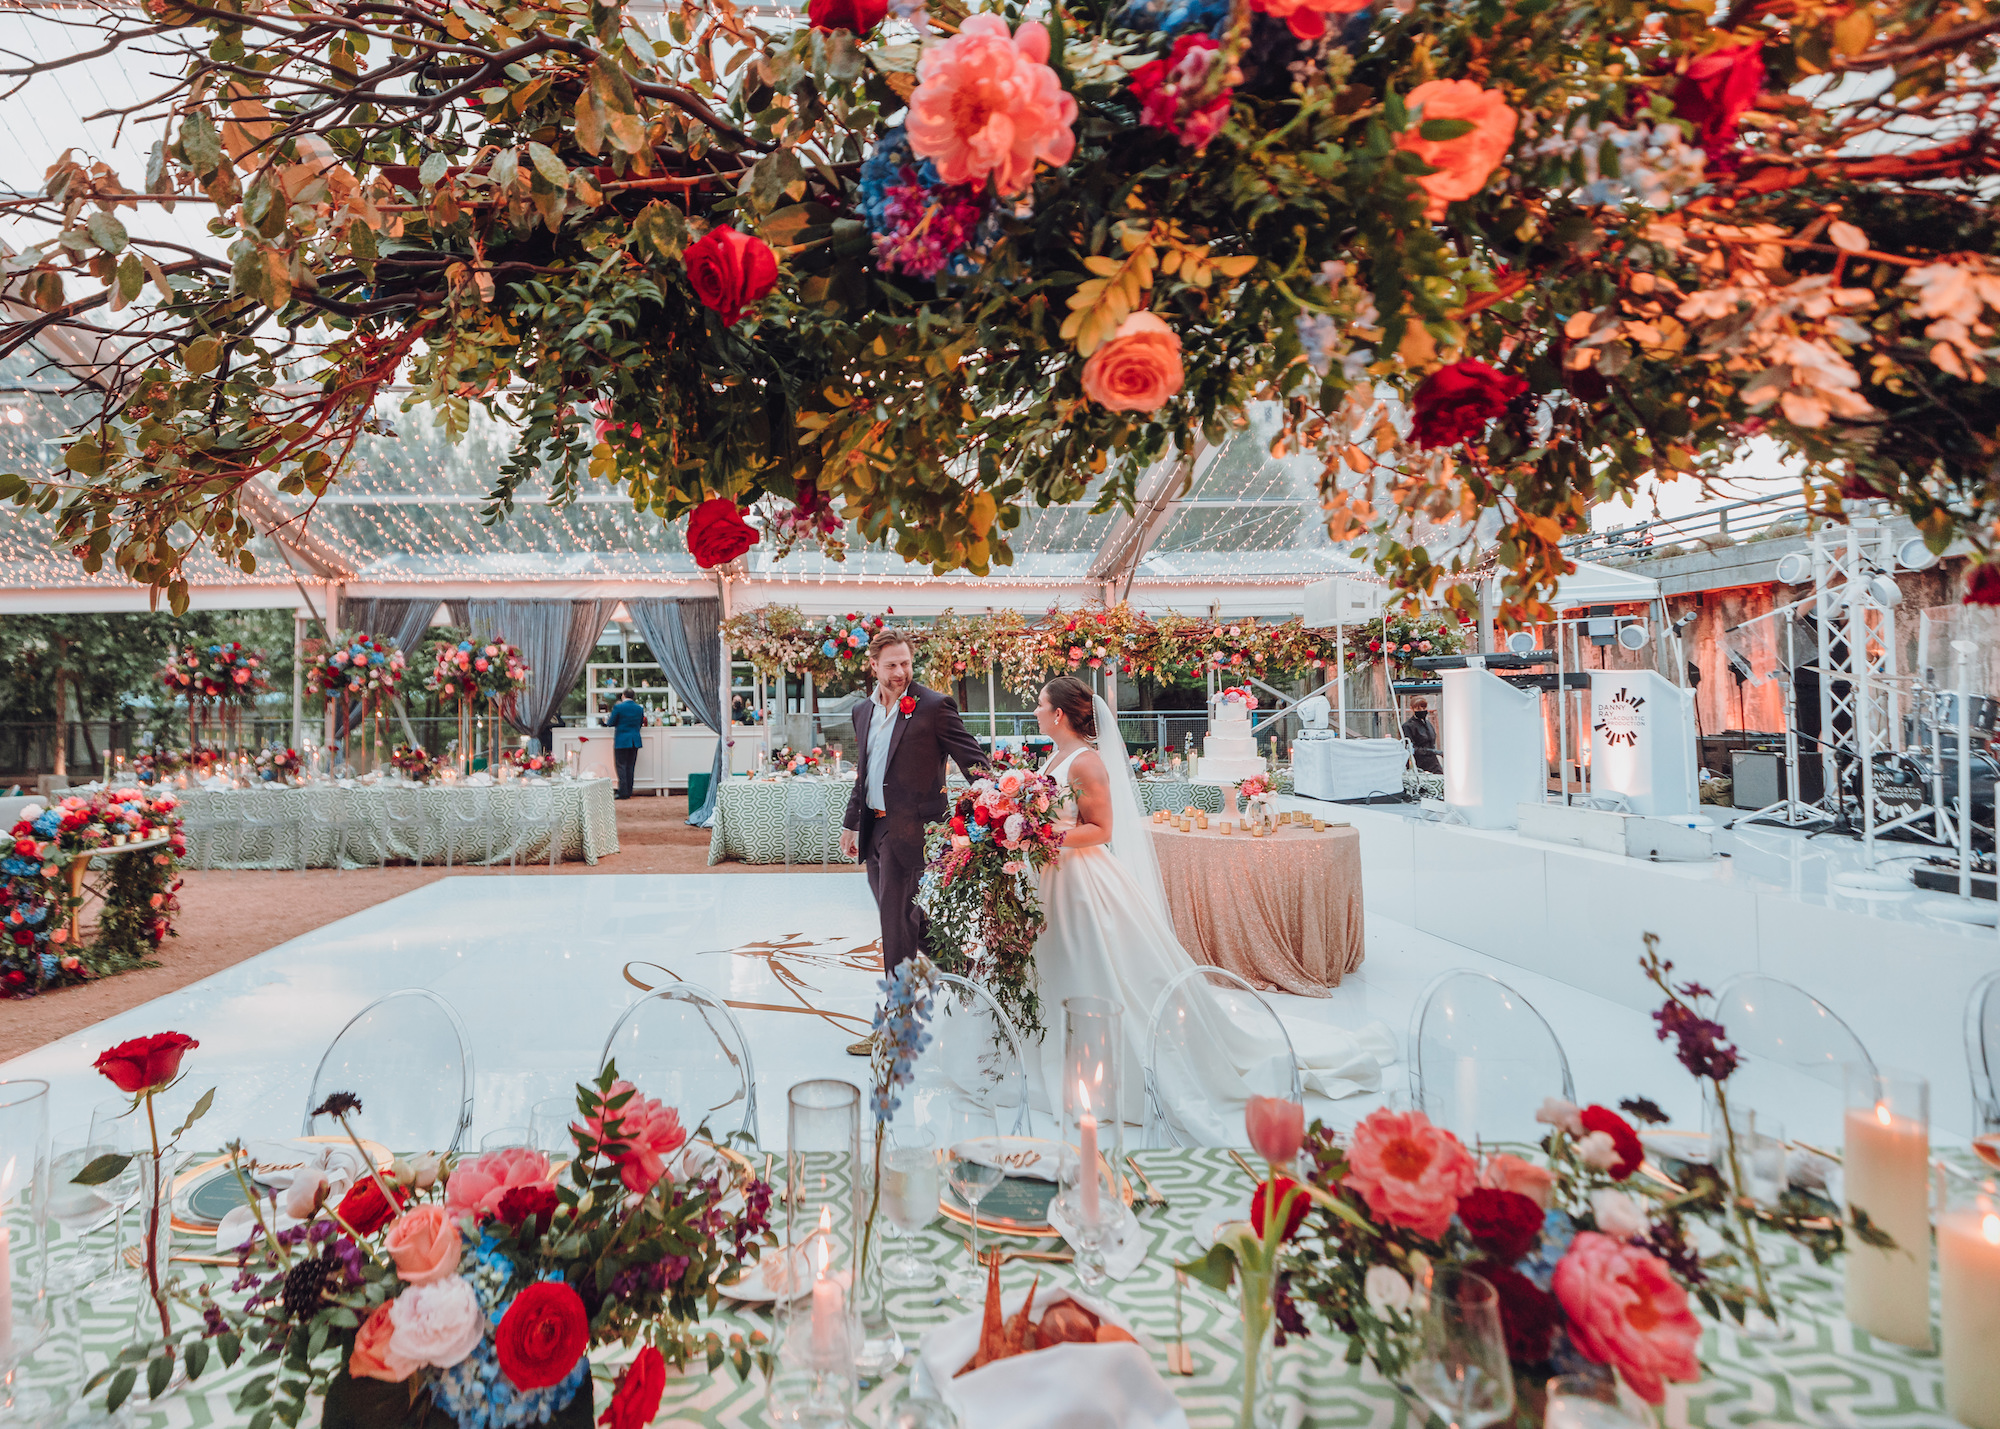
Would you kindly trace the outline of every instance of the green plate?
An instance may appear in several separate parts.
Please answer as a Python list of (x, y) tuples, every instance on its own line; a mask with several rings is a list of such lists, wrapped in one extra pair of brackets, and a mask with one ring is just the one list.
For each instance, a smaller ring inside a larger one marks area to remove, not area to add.
[[(983, 1229), (1051, 1234), (1048, 1211), (1060, 1188), (1054, 1183), (1044, 1179), (1006, 1177), (983, 1197), (978, 1208), (978, 1223)], [(958, 1220), (970, 1219), (971, 1208), (947, 1181), (944, 1191), (947, 1214)]]
[[(229, 1211), (245, 1203), (241, 1183), (226, 1167), (193, 1188), (188, 1194), (183, 1204), (183, 1216), (189, 1220), (219, 1225)], [(261, 1199), (268, 1197), (274, 1189), (252, 1181)]]

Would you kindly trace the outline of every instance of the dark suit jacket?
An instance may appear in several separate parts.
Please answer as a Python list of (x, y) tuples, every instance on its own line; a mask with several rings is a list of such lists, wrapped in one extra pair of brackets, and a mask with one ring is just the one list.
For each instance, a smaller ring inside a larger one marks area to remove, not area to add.
[[(897, 713), (887, 734), (878, 726), (882, 711), (872, 696), (854, 706), (857, 776), (843, 822), (845, 827), (858, 833), (863, 858), (880, 836), (921, 841), (925, 824), (943, 819), (948, 804), (944, 791), (946, 758), (953, 760), (968, 777), (987, 766), (989, 757), (965, 727), (951, 698), (913, 682), (905, 692), (917, 700), (916, 709), (907, 716)], [(866, 803), (870, 772), (876, 759), (885, 759), (883, 790), (887, 816), (878, 818)]]

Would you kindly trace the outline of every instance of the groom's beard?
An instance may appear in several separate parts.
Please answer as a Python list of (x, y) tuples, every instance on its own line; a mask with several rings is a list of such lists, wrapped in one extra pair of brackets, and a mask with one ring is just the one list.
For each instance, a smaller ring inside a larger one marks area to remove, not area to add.
[(905, 680), (901, 684), (893, 685), (885, 680), (878, 680), (877, 689), (878, 701), (885, 697), (889, 699), (899, 699), (907, 690), (910, 681)]

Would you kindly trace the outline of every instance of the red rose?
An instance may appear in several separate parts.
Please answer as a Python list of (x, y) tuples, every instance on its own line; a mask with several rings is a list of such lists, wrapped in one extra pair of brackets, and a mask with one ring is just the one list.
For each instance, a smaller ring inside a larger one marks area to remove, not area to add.
[(350, 1188), (337, 1207), (337, 1217), (360, 1236), (372, 1235), (386, 1225), (408, 1199), (408, 1190), (390, 1184), (396, 1200), (393, 1207), (385, 1197), (375, 1177), (367, 1176)]
[(954, 816), (950, 822), (952, 831), (956, 836), (964, 837), (968, 835), (968, 831), (964, 818)]
[(762, 299), (777, 285), (777, 261), (773, 250), (761, 240), (726, 225), (715, 228), (685, 251), (683, 261), (688, 278), (699, 300), (721, 316), (725, 326), (738, 322), (745, 307)]
[(1474, 1242), (1490, 1254), (1507, 1263), (1517, 1261), (1534, 1247), (1543, 1228), (1544, 1212), (1536, 1201), (1521, 1192), (1481, 1187), (1460, 1198), (1457, 1210), (1460, 1219)]
[(1548, 1358), (1552, 1336), (1562, 1317), (1561, 1306), (1554, 1296), (1539, 1289), (1518, 1270), (1495, 1261), (1484, 1261), (1469, 1268), (1495, 1287), (1509, 1361), (1524, 1365), (1537, 1365)]
[[(1251, 1200), (1250, 1219), (1253, 1230), (1260, 1237), (1265, 1233), (1267, 1200), (1274, 1200), (1280, 1206), (1284, 1205), (1286, 1195), (1298, 1185), (1292, 1178), (1280, 1176), (1273, 1182), (1268, 1181), (1259, 1184)], [(1282, 1240), (1289, 1240), (1296, 1235), (1304, 1221), (1311, 1202), (1309, 1197), (1302, 1193), (1295, 1197), (1286, 1216), (1286, 1222)], [(1275, 1195), (1267, 1198), (1267, 1186), (1274, 1186)]]
[(643, 1429), (656, 1416), (663, 1393), (666, 1370), (663, 1356), (656, 1347), (647, 1344), (618, 1376), (610, 1405), (597, 1422), (613, 1429)]
[(1526, 380), (1499, 372), (1476, 360), (1464, 360), (1435, 370), (1419, 385), (1412, 399), (1413, 419), (1412, 434), (1421, 448), (1453, 447), (1477, 438), (1491, 419), (1499, 415), (1514, 398), (1529, 389)]
[(167, 1032), (128, 1040), (107, 1050), (96, 1059), (94, 1066), (123, 1092), (132, 1095), (162, 1089), (176, 1078), (184, 1053), (200, 1045), (195, 1039), (178, 1032)]
[(1697, 143), (1712, 159), (1733, 147), (1741, 114), (1752, 107), (1765, 82), (1765, 69), (1761, 56), (1761, 44), (1714, 51), (1691, 62), (1671, 94), (1676, 117), (1695, 125)]
[(542, 1183), (512, 1187), (502, 1195), (497, 1205), (498, 1219), (505, 1224), (518, 1225), (534, 1219), (538, 1231), (546, 1231), (560, 1199), (554, 1185)]
[(913, 714), (917, 707), (917, 701), (914, 696), (906, 695), (899, 700), (899, 708), (902, 714), (906, 716)]
[(494, 1332), (495, 1353), (503, 1372), (518, 1390), (529, 1391), (558, 1385), (574, 1368), (588, 1345), (588, 1317), (579, 1294), (563, 1281), (542, 1281), (529, 1285), (515, 1296)]
[(31, 858), (38, 856), (39, 852), (38, 846), (35, 840), (31, 838), (16, 839), (15, 851), (18, 856)]
[(1982, 562), (1972, 567), (1963, 603), (1971, 605), (2000, 605), (2000, 565), (1992, 562)]
[(687, 535), (688, 548), (701, 568), (710, 569), (732, 561), (757, 544), (759, 533), (745, 521), (736, 503), (726, 498), (717, 497), (706, 501), (696, 508), (689, 520)]
[(809, 22), (815, 30), (846, 29), (858, 37), (868, 35), (883, 19), (887, 11), (887, 0), (810, 0), (808, 7)]
[(1580, 1119), (1586, 1133), (1603, 1132), (1612, 1137), (1619, 1160), (1608, 1170), (1614, 1179), (1622, 1180), (1630, 1176), (1644, 1160), (1644, 1149), (1633, 1127), (1617, 1114), (1601, 1106), (1592, 1105), (1580, 1112)]

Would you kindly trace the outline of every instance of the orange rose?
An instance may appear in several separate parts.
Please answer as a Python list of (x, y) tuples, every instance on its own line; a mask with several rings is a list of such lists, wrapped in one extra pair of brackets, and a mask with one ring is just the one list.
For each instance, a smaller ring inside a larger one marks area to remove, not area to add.
[(392, 1351), (389, 1343), (394, 1328), (390, 1318), (390, 1303), (379, 1305), (361, 1326), (356, 1335), (348, 1369), (351, 1378), (369, 1377), (391, 1382), (402, 1382), (422, 1366), (419, 1362), (403, 1358)]
[[(1471, 81), (1439, 80), (1419, 85), (1405, 100), (1411, 116), (1409, 127), (1396, 139), (1399, 147), (1411, 152), (1438, 172), (1414, 179), (1431, 197), (1426, 217), (1434, 221), (1443, 218), (1448, 203), (1465, 199), (1479, 192), (1506, 155), (1516, 131), (1518, 117), (1498, 91), (1483, 89)], [(1420, 131), (1427, 121), (1462, 120), (1474, 125), (1471, 131), (1450, 140), (1426, 140)]]
[(1294, 35), (1303, 40), (1313, 40), (1324, 34), (1327, 28), (1326, 17), (1330, 14), (1349, 14), (1367, 7), (1371, 0), (1250, 0), (1252, 9), (1285, 21)]
[(428, 1284), (456, 1271), (461, 1257), (461, 1236), (452, 1214), (441, 1204), (424, 1204), (407, 1211), (389, 1227), (383, 1244), (396, 1265), (398, 1275), (408, 1285)]
[(1180, 339), (1162, 319), (1150, 312), (1135, 312), (1126, 318), (1112, 338), (1091, 355), (1083, 368), (1082, 383), (1086, 396), (1111, 411), (1154, 412), (1183, 388), (1184, 379)]

